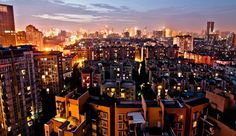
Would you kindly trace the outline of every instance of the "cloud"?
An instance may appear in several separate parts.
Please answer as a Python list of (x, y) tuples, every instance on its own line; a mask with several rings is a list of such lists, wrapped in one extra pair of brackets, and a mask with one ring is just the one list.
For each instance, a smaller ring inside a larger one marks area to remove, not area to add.
[(93, 3), (95, 4), (90, 4), (95, 7), (102, 8), (110, 10), (118, 10), (121, 9), (114, 6), (108, 5), (110, 4), (98, 3)]
[(77, 3), (73, 3), (61, 0), (48, 0), (49, 2), (55, 4), (60, 5), (67, 6), (71, 7), (76, 8), (88, 9), (89, 8), (85, 5)]
[(84, 23), (86, 23), (91, 22), (96, 20), (97, 19), (102, 18), (98, 16), (88, 15), (83, 15), (71, 14), (57, 13), (55, 14), (50, 14), (52, 15), (48, 14), (37, 15), (33, 15), (31, 16), (41, 18), (43, 19), (54, 20), (68, 22)]
[(33, 15), (31, 16), (43, 19), (54, 20), (66, 22), (80, 23), (84, 23), (99, 22), (115, 22), (113, 21), (118, 22), (130, 22), (134, 21), (128, 18), (116, 18), (108, 16), (102, 16), (86, 15), (70, 14), (61, 13), (57, 13), (55, 14), (45, 14), (37, 15)]

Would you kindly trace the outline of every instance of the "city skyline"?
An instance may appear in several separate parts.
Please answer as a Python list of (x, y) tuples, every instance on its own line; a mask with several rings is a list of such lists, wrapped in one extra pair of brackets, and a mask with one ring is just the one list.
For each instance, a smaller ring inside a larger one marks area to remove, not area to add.
[(82, 28), (88, 29), (90, 31), (95, 31), (106, 25), (113, 27), (115, 31), (121, 32), (127, 27), (131, 27), (136, 26), (141, 29), (147, 28), (149, 30), (160, 29), (164, 27), (170, 28), (179, 31), (187, 31), (200, 32), (205, 29), (205, 22), (209, 20), (217, 22), (216, 30), (227, 31), (236, 31), (234, 25), (236, 21), (234, 17), (236, 2), (232, 0), (223, 1), (217, 0), (201, 1), (195, 1), (179, 0), (173, 1), (167, 0), (149, 0), (146, 2), (140, 0), (136, 1), (112, 1), (102, 0), (98, 2), (94, 0), (89, 1), (63, 0), (37, 0), (39, 1), (31, 0), (1, 0), (1, 3), (9, 4), (14, 6), (16, 30), (23, 30), (28, 24), (32, 24), (41, 29), (55, 28), (59, 28), (67, 30), (78, 30)]

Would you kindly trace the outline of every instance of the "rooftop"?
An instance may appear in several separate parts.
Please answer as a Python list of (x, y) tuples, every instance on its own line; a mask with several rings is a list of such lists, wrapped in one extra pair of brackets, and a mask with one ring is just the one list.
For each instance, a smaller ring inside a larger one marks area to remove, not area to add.
[(116, 107), (123, 108), (142, 108), (142, 106), (141, 101), (120, 101), (116, 103)]
[(192, 106), (192, 107), (204, 104), (208, 103), (210, 101), (206, 98), (197, 98), (199, 99), (195, 99), (191, 101), (185, 103), (188, 105)]
[(180, 101), (174, 100), (162, 100), (162, 102), (166, 108), (181, 108), (184, 106), (178, 102)]
[(209, 115), (215, 119), (217, 119), (218, 116), (220, 118), (217, 120), (221, 122), (232, 129), (236, 131), (236, 109), (229, 109), (227, 110), (223, 113), (217, 110), (218, 109), (214, 109), (210, 107), (209, 106), (208, 113)]
[(88, 98), (88, 103), (92, 104), (103, 105), (101, 106), (112, 107), (115, 103), (115, 101), (111, 99), (113, 98), (98, 97), (94, 96), (90, 96), (89, 100)]

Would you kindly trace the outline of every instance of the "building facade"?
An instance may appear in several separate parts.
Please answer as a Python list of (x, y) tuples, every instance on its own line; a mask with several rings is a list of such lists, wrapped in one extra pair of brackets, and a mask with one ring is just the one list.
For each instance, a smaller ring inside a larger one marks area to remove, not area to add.
[(0, 45), (2, 45), (4, 47), (9, 47), (10, 45), (14, 46), (16, 44), (15, 33), (15, 26), (14, 19), (13, 6), (0, 4)]
[(40, 99), (39, 91), (38, 86), (35, 75), (35, 68), (33, 56), (33, 51), (22, 47), (17, 49), (11, 49), (7, 48), (1, 49), (0, 64), (0, 125), (0, 135), (4, 136), (9, 135), (24, 135), (28, 136), (34, 134), (33, 130), (34, 122), (40, 118), (40, 114), (42, 111), (42, 107)]
[(57, 94), (58, 93), (63, 89), (63, 78), (62, 59), (62, 53), (58, 51), (51, 51), (49, 52), (36, 52), (34, 53), (35, 65), (38, 71), (37, 72), (37, 80), (40, 82), (41, 88), (42, 89), (46, 90), (49, 93)]

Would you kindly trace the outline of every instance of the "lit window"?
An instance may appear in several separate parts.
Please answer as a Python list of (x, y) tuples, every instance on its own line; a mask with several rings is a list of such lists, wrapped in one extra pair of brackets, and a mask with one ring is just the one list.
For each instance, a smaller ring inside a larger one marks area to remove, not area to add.
[(48, 87), (46, 90), (49, 95), (49, 91), (50, 91)]
[(125, 93), (121, 93), (121, 98), (125, 98)]
[(161, 90), (162, 88), (162, 86), (160, 84), (157, 88), (159, 89), (157, 90)]
[(182, 75), (182, 73), (180, 71), (178, 74), (178, 77), (181, 77)]
[(26, 71), (25, 70), (21, 70), (21, 72), (24, 76), (26, 73)]
[(11, 131), (11, 127), (8, 127), (8, 131)]
[(183, 115), (179, 115), (178, 119), (180, 122), (183, 118)]
[(193, 124), (193, 128), (197, 127), (197, 121), (194, 121)]
[(202, 87), (197, 87), (198, 92), (201, 88)]
[(115, 88), (111, 88), (111, 92), (115, 93), (113, 92), (115, 92)]
[(5, 6), (0, 6), (0, 12), (7, 12), (7, 7)]
[(27, 88), (28, 92), (31, 88), (32, 87), (28, 86)]
[(158, 96), (162, 95), (161, 94), (161, 90), (158, 90)]
[(168, 89), (165, 89), (165, 95), (169, 94), (168, 93)]
[(177, 90), (180, 90), (180, 87), (177, 87)]

